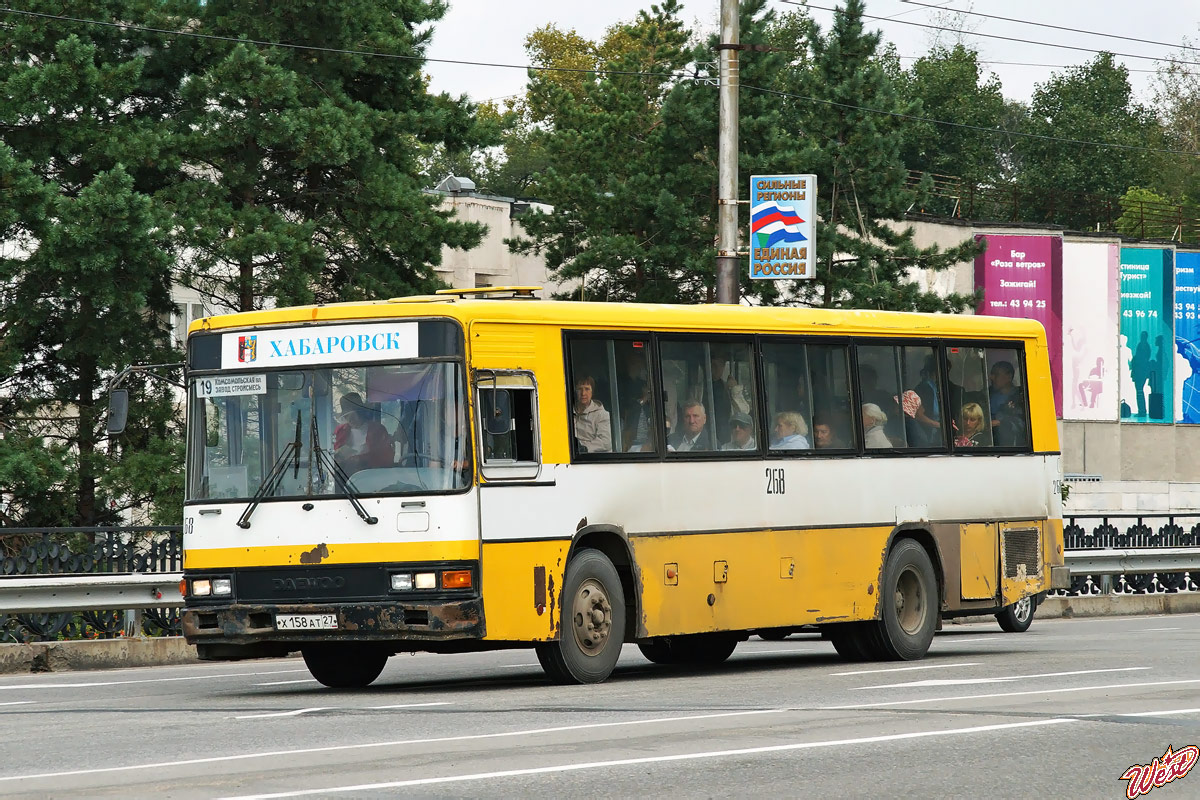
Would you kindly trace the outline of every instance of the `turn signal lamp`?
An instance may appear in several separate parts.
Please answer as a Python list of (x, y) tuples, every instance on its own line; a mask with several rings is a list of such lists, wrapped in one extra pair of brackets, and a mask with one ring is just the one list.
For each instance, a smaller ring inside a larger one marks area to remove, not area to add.
[(454, 571), (444, 571), (442, 574), (442, 585), (443, 589), (462, 589), (471, 588), (472, 584), (472, 575), (470, 570), (458, 570)]

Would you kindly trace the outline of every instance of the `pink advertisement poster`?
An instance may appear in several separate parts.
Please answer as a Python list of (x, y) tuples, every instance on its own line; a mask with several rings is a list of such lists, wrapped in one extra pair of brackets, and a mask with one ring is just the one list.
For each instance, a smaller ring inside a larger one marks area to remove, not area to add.
[(1114, 421), (1118, 419), (1118, 297), (1120, 246), (1113, 242), (1066, 241), (1063, 245), (1062, 283), (1063, 287), (1063, 401), (1062, 418), (1072, 420), (1099, 420)]
[(983, 299), (975, 310), (982, 315), (1034, 319), (1042, 323), (1047, 334), (1057, 415), (1062, 416), (1062, 263), (1063, 245), (1061, 236), (1040, 235), (1028, 236), (987, 234), (975, 237), (986, 240), (986, 250), (975, 259), (975, 286), (983, 291)]

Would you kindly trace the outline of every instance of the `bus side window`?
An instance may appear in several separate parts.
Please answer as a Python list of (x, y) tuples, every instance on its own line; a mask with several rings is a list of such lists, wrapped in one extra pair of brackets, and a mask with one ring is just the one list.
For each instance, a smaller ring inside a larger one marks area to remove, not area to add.
[(1012, 348), (987, 348), (986, 357), (988, 366), (989, 398), (993, 444), (998, 447), (1029, 447), (1027, 390), (1023, 378), (1019, 353)]
[(860, 415), (851, 413), (852, 399), (850, 381), (849, 348), (841, 345), (808, 345), (806, 349), (810, 380), (812, 405), (812, 433), (815, 447), (820, 450), (848, 450), (854, 448), (856, 436), (855, 421)]
[(628, 338), (589, 338), (569, 339), (569, 356), (571, 389), (570, 424), (572, 451), (578, 456), (619, 453), (653, 453), (657, 451), (659, 415), (655, 413), (649, 365), (649, 340)]
[(945, 446), (945, 418), (941, 376), (936, 351), (933, 347), (915, 346), (903, 348), (902, 368), (903, 375), (901, 403), (909, 448), (941, 448)]
[(990, 447), (993, 443), (992, 438), (990, 403), (986, 365), (985, 352), (982, 348), (957, 346), (947, 347), (949, 367), (950, 410), (954, 434), (953, 439), (956, 448)]
[(857, 345), (859, 387), (864, 425), (870, 425), (864, 432), (867, 449), (903, 448), (908, 446), (905, 422), (907, 415), (902, 404), (903, 392), (899, 375), (899, 348), (888, 345)]

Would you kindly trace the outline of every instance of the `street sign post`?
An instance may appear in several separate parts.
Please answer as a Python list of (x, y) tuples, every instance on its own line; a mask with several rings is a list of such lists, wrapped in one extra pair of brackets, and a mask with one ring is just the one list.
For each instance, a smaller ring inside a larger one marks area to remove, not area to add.
[(752, 176), (750, 190), (751, 231), (750, 236), (750, 278), (755, 279), (811, 279), (815, 277), (815, 217), (816, 175), (780, 175)]

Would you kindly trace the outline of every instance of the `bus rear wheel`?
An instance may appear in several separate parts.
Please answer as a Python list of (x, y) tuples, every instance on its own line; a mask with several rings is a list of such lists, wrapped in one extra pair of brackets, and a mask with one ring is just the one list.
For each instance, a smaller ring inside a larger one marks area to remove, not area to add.
[(727, 660), (733, 653), (739, 641), (737, 635), (724, 633), (708, 633), (704, 634), (681, 635), (658, 637), (639, 643), (638, 648), (646, 659), (656, 664), (714, 666)]
[(1000, 626), (1005, 632), (1018, 633), (1027, 631), (1032, 623), (1037, 605), (1036, 597), (1026, 597), (1006, 607), (995, 616)]
[(870, 637), (881, 651), (880, 657), (893, 660), (914, 660), (922, 658), (927, 652), (932, 642), (939, 612), (938, 584), (929, 555), (919, 543), (910, 539), (903, 539), (895, 543), (886, 561), (881, 589), (882, 615)]
[(356, 689), (368, 687), (382, 673), (390, 654), (376, 646), (353, 643), (333, 644), (312, 644), (301, 649), (304, 661), (313, 678), (329, 688), (346, 689)]
[(601, 551), (586, 548), (576, 554), (568, 564), (563, 586), (561, 634), (558, 641), (538, 644), (535, 649), (540, 664), (552, 681), (562, 684), (598, 683), (609, 677), (619, 658), (625, 635), (625, 605), (622, 584), (613, 564)]

